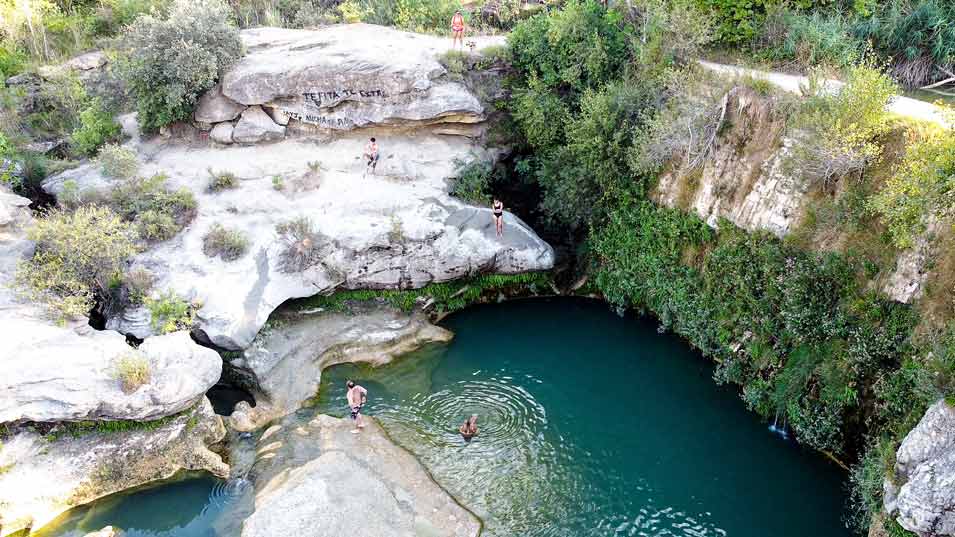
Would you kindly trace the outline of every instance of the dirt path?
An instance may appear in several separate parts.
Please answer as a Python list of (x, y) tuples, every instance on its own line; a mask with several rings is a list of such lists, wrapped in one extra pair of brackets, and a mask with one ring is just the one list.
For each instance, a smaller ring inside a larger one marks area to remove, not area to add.
[[(698, 63), (703, 67), (717, 73), (739, 76), (750, 76), (768, 81), (783, 90), (794, 93), (800, 93), (800, 87), (808, 82), (807, 77), (776, 72), (758, 70), (754, 69), (699, 60)], [(897, 96), (888, 104), (888, 110), (896, 115), (921, 121), (932, 123), (949, 128), (953, 127), (952, 122), (946, 119), (940, 108), (934, 104), (906, 97)], [(833, 89), (840, 88), (844, 83), (833, 80), (827, 80), (825, 85)]]

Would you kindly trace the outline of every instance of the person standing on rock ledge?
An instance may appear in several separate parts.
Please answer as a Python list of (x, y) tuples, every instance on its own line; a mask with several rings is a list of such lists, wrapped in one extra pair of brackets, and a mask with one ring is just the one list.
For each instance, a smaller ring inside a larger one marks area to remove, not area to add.
[(503, 237), (503, 213), (504, 209), (503, 202), (497, 199), (494, 199), (492, 207), (493, 215), (495, 223), (496, 231), (498, 237)]
[(464, 17), (459, 9), (453, 16), (451, 21), (452, 39), (452, 49), (454, 49), (456, 43), (460, 44), (463, 51), (463, 39), (465, 27)]
[(364, 428), (363, 418), (360, 412), (367, 399), (367, 390), (349, 379), (346, 384), (347, 388), (346, 398), (351, 412), (351, 419), (356, 421), (356, 429), (350, 431), (354, 434), (359, 433), (361, 428)]

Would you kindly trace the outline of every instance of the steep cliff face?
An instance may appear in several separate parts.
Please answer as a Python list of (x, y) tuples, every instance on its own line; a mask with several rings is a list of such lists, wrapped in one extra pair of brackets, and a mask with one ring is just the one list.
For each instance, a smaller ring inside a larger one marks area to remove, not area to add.
[(784, 169), (784, 159), (789, 141), (784, 137), (785, 119), (775, 107), (772, 99), (759, 95), (750, 88), (736, 86), (728, 92), (722, 106), (723, 120), (709, 154), (700, 168), (688, 170), (678, 165), (660, 177), (655, 194), (658, 201), (665, 205), (694, 211), (714, 228), (720, 219), (726, 219), (746, 231), (766, 230), (780, 237), (785, 236), (798, 224), (803, 212), (808, 184), (797, 175)]
[[(785, 238), (800, 230), (808, 215), (820, 199), (838, 199), (851, 179), (845, 178), (833, 193), (803, 178), (798, 159), (792, 157), (793, 149), (798, 142), (787, 129), (786, 109), (772, 95), (762, 95), (743, 85), (737, 85), (728, 92), (722, 104), (723, 119), (706, 158), (700, 166), (690, 169), (682, 162), (677, 162), (660, 177), (653, 196), (661, 205), (693, 211), (714, 228), (722, 218), (747, 231), (766, 231), (780, 238)], [(872, 286), (898, 302), (911, 303), (920, 298), (933, 274), (933, 263), (939, 250), (939, 223), (933, 221), (912, 248), (890, 252), (895, 260), (872, 279)], [(820, 250), (840, 249), (840, 239), (812, 237), (810, 247)], [(879, 242), (878, 230), (873, 230), (871, 240)]]

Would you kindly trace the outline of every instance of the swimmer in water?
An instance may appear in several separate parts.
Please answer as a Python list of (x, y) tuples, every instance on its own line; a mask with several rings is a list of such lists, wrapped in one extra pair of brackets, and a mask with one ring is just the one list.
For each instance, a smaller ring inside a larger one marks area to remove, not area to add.
[(468, 419), (459, 427), (459, 431), (462, 436), (465, 440), (469, 440), (478, 434), (478, 429), (476, 425), (477, 419), (477, 415), (473, 415)]

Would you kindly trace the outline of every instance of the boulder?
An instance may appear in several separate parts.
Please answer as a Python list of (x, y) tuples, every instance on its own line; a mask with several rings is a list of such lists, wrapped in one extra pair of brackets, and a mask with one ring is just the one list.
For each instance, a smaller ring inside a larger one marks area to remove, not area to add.
[(194, 114), (195, 121), (202, 123), (216, 123), (233, 120), (239, 116), (246, 107), (221, 94), (221, 86), (217, 85), (201, 96)]
[(216, 351), (196, 345), (186, 331), (149, 338), (139, 347), (139, 353), (149, 364), (149, 381), (130, 393), (124, 393), (116, 372), (116, 360), (133, 352), (122, 335), (112, 331), (98, 332), (88, 326), (62, 327), (39, 321), (34, 316), (18, 315), (22, 310), (0, 311), (0, 321), (11, 336), (0, 340), (0, 394), (0, 423), (26, 421), (46, 422), (69, 420), (151, 420), (174, 414), (194, 405), (220, 378), (222, 363)]
[(83, 54), (82, 54), (71, 59), (64, 63), (65, 65), (73, 69), (82, 71), (86, 71), (103, 67), (108, 61), (106, 54), (102, 51), (95, 51)]
[(215, 125), (211, 130), (209, 136), (214, 142), (226, 145), (233, 143), (233, 138), (234, 124), (230, 122), (223, 122)]
[(207, 447), (223, 439), (225, 430), (220, 418), (214, 414), (207, 399), (203, 398), (194, 407), (154, 428), (132, 427), (122, 431), (105, 431), (89, 430), (76, 433), (63, 432), (46, 435), (28, 430), (17, 431), (0, 446), (0, 468), (7, 469), (0, 473), (0, 536), (6, 536), (25, 528), (38, 529), (61, 513), (71, 508), (120, 491), (171, 477), (181, 470), (205, 470), (221, 477), (228, 476), (229, 467)]
[(358, 537), (412, 537), (426, 535), (449, 537), (469, 537), (479, 535), (481, 522), (437, 485), (417, 460), (408, 452), (392, 443), (376, 421), (368, 417), (366, 428), (359, 434), (351, 434), (352, 424), (344, 420), (321, 415), (306, 424), (296, 427), (286, 427), (262, 442), (255, 468), (255, 510), (243, 523), (241, 537), (263, 537), (277, 535), (354, 535)]
[[(248, 105), (269, 105), (293, 120), (331, 129), (344, 130), (367, 126), (407, 123), (461, 122), (471, 123), (483, 120), (484, 110), (477, 98), (461, 85), (442, 78), (446, 71), (437, 58), (450, 47), (447, 38), (409, 33), (390, 28), (366, 24), (335, 25), (318, 30), (297, 30), (274, 28), (259, 28), (242, 31), (242, 37), (248, 53), (222, 77), (222, 93), (237, 102)], [(483, 46), (500, 41), (489, 38), (477, 38)]]
[(886, 481), (885, 510), (895, 518), (902, 527), (923, 537), (955, 536), (955, 409), (942, 400), (930, 407), (917, 426), (906, 437), (896, 453), (895, 479)]
[(232, 140), (237, 143), (255, 143), (269, 141), (279, 140), (285, 137), (285, 127), (277, 124), (264, 112), (260, 106), (252, 106), (243, 111), (232, 132)]
[(230, 366), (245, 371), (254, 384), (248, 388), (261, 393), (256, 407), (238, 407), (229, 418), (233, 429), (241, 431), (253, 430), (270, 421), (294, 411), (318, 392), (322, 371), (329, 366), (346, 362), (364, 362), (375, 366), (384, 364), (427, 343), (448, 341), (453, 337), (451, 332), (431, 324), (422, 313), (407, 314), (389, 307), (357, 305), (348, 312), (296, 312), (292, 309), (276, 311), (269, 324), (242, 355), (231, 360)]
[[(378, 132), (381, 157), (375, 175), (367, 174), (361, 156), (368, 134), (344, 133), (326, 144), (305, 138), (280, 140), (264, 151), (254, 146), (196, 147), (174, 139), (154, 139), (128, 145), (144, 156), (141, 174), (166, 173), (170, 187), (192, 189), (198, 203), (196, 219), (178, 236), (136, 256), (134, 263), (158, 276), (154, 293), (174, 292), (183, 298), (203, 304), (197, 313), (198, 326), (213, 344), (232, 350), (246, 349), (274, 310), (289, 299), (333, 292), (338, 289), (404, 289), (489, 273), (511, 274), (551, 269), (555, 252), (516, 216), (506, 212), (504, 237), (496, 236), (490, 209), (468, 205), (448, 195), (447, 178), (454, 176), (460, 162), (495, 159), (498, 154), (465, 137), (433, 135), (425, 131), (412, 133)], [(276, 232), (276, 225), (297, 217), (309, 218), (317, 235), (315, 263), (298, 272), (283, 270), (282, 256), (287, 247)], [(203, 254), (203, 235), (216, 221), (242, 231), (248, 237), (248, 252), (231, 263)], [(93, 165), (86, 164), (43, 182), (46, 190), (54, 194), (62, 192), (63, 177), (73, 178), (81, 190), (107, 190), (113, 186)], [(210, 194), (205, 187), (209, 169), (231, 172), (242, 179), (238, 188)], [(275, 176), (281, 177), (286, 188), (277, 191), (272, 184)]]
[(275, 123), (282, 126), (287, 126), (290, 120), (289, 115), (283, 110), (278, 108), (272, 107), (263, 107), (264, 110)]

